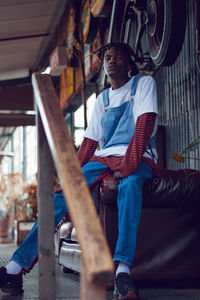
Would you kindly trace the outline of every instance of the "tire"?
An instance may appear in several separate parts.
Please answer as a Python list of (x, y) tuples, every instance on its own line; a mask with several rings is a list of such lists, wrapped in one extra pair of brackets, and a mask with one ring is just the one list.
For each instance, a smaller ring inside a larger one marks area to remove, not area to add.
[(178, 0), (147, 0), (147, 6), (146, 8), (148, 17), (148, 21), (146, 27), (146, 36), (147, 48), (151, 58), (153, 62), (156, 66), (169, 66), (173, 64), (176, 60), (181, 50), (184, 41), (186, 25), (186, 0), (182, 0), (180, 3)]
[(125, 2), (123, 14), (121, 27), (120, 30), (120, 42), (124, 42), (124, 38), (126, 27), (126, 23), (128, 18), (128, 14), (127, 10), (129, 5), (130, 5), (130, 0), (126, 0), (123, 2)]

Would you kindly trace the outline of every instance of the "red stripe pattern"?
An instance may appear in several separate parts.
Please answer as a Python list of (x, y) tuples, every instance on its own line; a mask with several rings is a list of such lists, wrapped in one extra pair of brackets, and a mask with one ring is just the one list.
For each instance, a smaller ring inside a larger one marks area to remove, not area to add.
[(152, 134), (154, 128), (156, 117), (156, 113), (146, 113), (138, 117), (136, 124), (135, 131), (127, 149), (125, 156), (119, 157), (112, 156), (104, 157), (100, 157), (94, 156), (89, 160), (99, 162), (108, 166), (113, 172), (118, 170), (126, 177), (133, 173), (137, 171), (140, 162), (142, 161), (148, 164), (151, 168), (156, 168), (155, 162), (151, 159), (144, 157), (143, 156), (149, 144), (150, 138)]
[(81, 167), (87, 163), (93, 155), (97, 147), (98, 143), (98, 142), (88, 138), (84, 138), (82, 143), (78, 151), (78, 158), (81, 165)]
[(134, 134), (130, 142), (125, 155), (121, 164), (120, 165), (119, 170), (122, 174), (126, 176), (126, 177), (135, 172), (136, 172), (145, 152), (147, 150), (154, 127), (156, 118), (156, 114), (154, 113), (146, 113), (142, 115), (137, 119), (137, 120)]

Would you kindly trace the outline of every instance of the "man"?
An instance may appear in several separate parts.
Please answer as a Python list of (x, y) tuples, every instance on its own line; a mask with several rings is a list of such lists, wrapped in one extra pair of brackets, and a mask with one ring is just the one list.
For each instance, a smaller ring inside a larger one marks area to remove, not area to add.
[[(156, 167), (155, 135), (157, 128), (157, 98), (155, 81), (149, 76), (134, 76), (130, 78), (128, 74), (136, 75), (136, 66), (132, 60), (133, 52), (129, 46), (123, 43), (110, 43), (100, 49), (98, 55), (103, 61), (104, 70), (109, 80), (111, 87), (100, 94), (97, 98), (91, 120), (89, 125), (85, 132), (83, 141), (78, 153), (79, 160), (88, 185), (91, 188), (101, 175), (109, 169), (113, 172), (115, 178), (119, 180), (117, 205), (118, 203), (118, 219), (119, 233), (115, 253), (113, 258), (117, 266), (114, 280), (115, 286), (114, 293), (122, 299), (139, 299), (139, 296), (135, 288), (130, 275), (130, 269), (134, 256), (138, 226), (140, 217), (142, 202), (142, 189), (144, 181), (152, 177), (152, 168)], [(22, 294), (22, 272), (29, 272), (37, 260), (37, 221), (33, 228), (25, 240), (15, 252), (7, 266), (0, 268), (0, 286), (2, 290), (11, 293)], [(62, 191), (55, 193), (55, 226), (60, 222), (67, 212), (67, 209)]]

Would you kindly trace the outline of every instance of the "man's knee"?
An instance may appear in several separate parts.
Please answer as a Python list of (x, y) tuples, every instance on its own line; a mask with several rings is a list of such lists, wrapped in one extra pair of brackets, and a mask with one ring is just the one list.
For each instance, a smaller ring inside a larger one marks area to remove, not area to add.
[(132, 174), (127, 177), (122, 179), (121, 182), (122, 185), (125, 186), (129, 187), (130, 185), (132, 186), (137, 185), (141, 185), (142, 180), (141, 179), (140, 177), (135, 175), (136, 174)]
[(54, 194), (54, 209), (55, 211), (59, 210), (63, 211), (67, 210), (66, 202), (64, 196), (64, 195), (62, 191), (60, 191), (55, 193)]

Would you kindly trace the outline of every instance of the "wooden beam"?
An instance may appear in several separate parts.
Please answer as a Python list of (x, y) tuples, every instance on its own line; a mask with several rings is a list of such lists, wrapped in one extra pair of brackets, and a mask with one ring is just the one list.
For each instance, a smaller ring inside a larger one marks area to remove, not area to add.
[(38, 146), (38, 211), (39, 215), (38, 220), (38, 243), (39, 265), (39, 299), (43, 300), (50, 299), (56, 299), (55, 267), (55, 260), (54, 237), (54, 209), (53, 186), (53, 163), (52, 158), (46, 138), (42, 123), (39, 113), (37, 118)]
[(79, 241), (86, 270), (87, 278), (88, 282), (98, 283), (103, 286), (107, 282), (112, 279), (113, 273), (113, 263), (110, 251), (105, 238), (89, 191), (83, 174), (78, 160), (73, 142), (68, 130), (61, 110), (59, 106), (59, 101), (52, 83), (50, 76), (37, 73), (33, 73), (32, 79), (35, 96), (47, 138), (56, 166), (62, 185), (67, 204), (72, 220), (77, 232), (78, 241)]
[(0, 126), (3, 127), (9, 127), (26, 126), (34, 126), (35, 124), (35, 115), (23, 114), (11, 114), (3, 113), (5, 114), (0, 114)]
[(0, 110), (22, 110), (20, 111), (29, 110), (33, 110), (33, 94), (32, 87), (31, 85), (28, 85), (24, 86), (17, 86), (4, 88), (0, 89)]
[(105, 286), (102, 290), (102, 286), (97, 284), (95, 285), (88, 281), (87, 277), (86, 268), (84, 263), (82, 259), (81, 261), (81, 275), (80, 294), (80, 299), (83, 300), (101, 300), (106, 299), (106, 291)]

